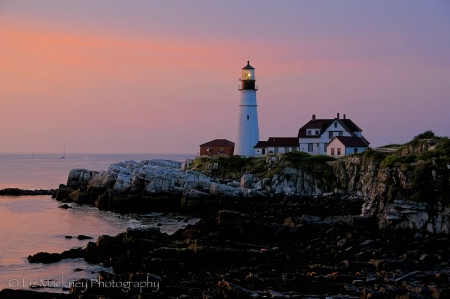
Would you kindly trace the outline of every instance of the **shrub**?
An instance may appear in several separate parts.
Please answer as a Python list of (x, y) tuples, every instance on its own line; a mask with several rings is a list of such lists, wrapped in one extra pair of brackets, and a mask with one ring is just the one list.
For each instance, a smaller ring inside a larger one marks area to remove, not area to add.
[(361, 153), (362, 157), (369, 158), (377, 160), (384, 160), (389, 154), (385, 152), (379, 152), (372, 149), (366, 149), (362, 154)]
[(401, 156), (397, 154), (391, 154), (384, 159), (381, 164), (381, 167), (387, 168), (396, 167), (400, 167), (406, 164), (408, 165), (416, 161), (417, 157), (417, 156), (412, 154), (404, 156)]
[(421, 139), (430, 139), (435, 138), (435, 135), (432, 130), (429, 130), (425, 131), (425, 132), (418, 135), (413, 138), (413, 141), (417, 141)]
[(401, 160), (401, 159), (399, 156), (395, 155), (390, 155), (386, 157), (381, 164), (381, 167), (385, 168), (389, 168), (397, 166), (400, 166)]

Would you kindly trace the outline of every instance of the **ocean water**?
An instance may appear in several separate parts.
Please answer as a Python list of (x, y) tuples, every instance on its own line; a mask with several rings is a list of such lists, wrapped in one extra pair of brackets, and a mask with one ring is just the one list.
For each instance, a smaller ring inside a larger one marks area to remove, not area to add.
[[(111, 272), (111, 269), (86, 263), (83, 259), (65, 260), (52, 264), (29, 264), (27, 258), (28, 256), (42, 251), (59, 253), (72, 248), (85, 247), (89, 240), (79, 240), (75, 237), (81, 234), (93, 237), (94, 241), (101, 235), (115, 235), (126, 230), (127, 227), (154, 226), (158, 225), (163, 232), (172, 233), (190, 223), (194, 223), (197, 219), (191, 219), (185, 223), (180, 215), (152, 213), (143, 215), (133, 214), (120, 215), (116, 213), (101, 211), (93, 207), (72, 204), (73, 209), (61, 209), (57, 207), (62, 204), (47, 196), (26, 196), (20, 197), (0, 196), (0, 289), (9, 288), (21, 288), (28, 289), (32, 286), (45, 287), (33, 290), (61, 292), (70, 282), (80, 278), (95, 279), (99, 270)], [(160, 158), (182, 161), (194, 155), (70, 155), (65, 159), (59, 159), (59, 155), (48, 155), (0, 154), (0, 189), (11, 187), (29, 189), (46, 189), (57, 188), (60, 183), (65, 183), (70, 169), (77, 168), (85, 168), (99, 171), (104, 170), (112, 163), (129, 160), (142, 160)]]
[(70, 170), (76, 168), (82, 168), (99, 171), (107, 169), (109, 165), (114, 163), (132, 160), (137, 161), (156, 159), (167, 159), (181, 162), (189, 158), (193, 158), (195, 154), (72, 154), (66, 155), (66, 159), (60, 159), (61, 155), (55, 154), (0, 154), (0, 189), (8, 188), (35, 189), (57, 189), (60, 183), (65, 184)]

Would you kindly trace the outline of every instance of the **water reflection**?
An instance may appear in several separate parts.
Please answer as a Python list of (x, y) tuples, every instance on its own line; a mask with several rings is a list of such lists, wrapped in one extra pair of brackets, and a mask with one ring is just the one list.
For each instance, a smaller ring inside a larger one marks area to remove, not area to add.
[[(85, 247), (89, 240), (77, 240), (77, 235), (85, 235), (93, 237), (94, 241), (101, 235), (115, 235), (126, 230), (127, 227), (151, 226), (160, 225), (161, 231), (170, 234), (187, 224), (177, 215), (171, 215), (155, 213), (143, 215), (121, 215), (116, 213), (100, 211), (94, 207), (74, 205), (72, 209), (61, 209), (57, 207), (61, 204), (47, 196), (38, 196), (34, 197), (0, 197), (0, 225), (2, 229), (0, 233), (0, 289), (7, 288), (20, 288), (36, 281), (47, 280), (59, 281), (63, 277), (65, 281), (69, 281), (81, 278), (96, 278), (99, 270), (108, 271), (112, 270), (96, 265), (87, 264), (83, 259), (67, 260), (53, 264), (29, 264), (27, 260), (28, 255), (40, 252), (61, 252), (72, 248)], [(13, 285), (16, 281), (20, 282), (17, 287)], [(190, 223), (194, 223), (196, 219), (190, 219)], [(74, 271), (77, 267), (81, 271)], [(73, 238), (65, 238), (69, 235)]]

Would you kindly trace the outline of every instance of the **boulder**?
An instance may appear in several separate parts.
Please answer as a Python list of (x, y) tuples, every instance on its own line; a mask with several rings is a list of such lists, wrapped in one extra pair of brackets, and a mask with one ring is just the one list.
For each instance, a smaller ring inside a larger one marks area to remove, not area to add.
[(80, 189), (85, 190), (89, 182), (98, 172), (84, 169), (72, 169), (69, 173), (68, 179), (67, 182), (67, 187), (73, 189), (73, 190)]
[(42, 263), (46, 264), (53, 263), (60, 261), (64, 259), (70, 259), (83, 258), (85, 254), (84, 250), (80, 248), (76, 248), (78, 249), (71, 249), (67, 251), (65, 251), (59, 254), (60, 253), (54, 253), (40, 252), (34, 255), (29, 255), (28, 258), (29, 263)]
[(125, 234), (126, 238), (130, 238), (149, 239), (156, 239), (163, 238), (167, 237), (167, 234), (164, 234), (160, 232), (160, 228), (158, 227), (138, 227), (134, 228), (128, 227)]
[(84, 235), (78, 235), (77, 238), (78, 240), (82, 240), (93, 239), (92, 237)]
[(73, 189), (63, 184), (60, 184), (57, 192), (55, 198), (58, 201), (65, 201), (69, 199), (69, 195), (74, 191)]
[(87, 198), (86, 193), (79, 189), (75, 191), (74, 191), (69, 194), (69, 197), (70, 201), (75, 202), (80, 204), (87, 203)]
[(253, 174), (245, 174), (241, 177), (240, 186), (240, 187), (249, 188), (250, 188), (253, 182)]

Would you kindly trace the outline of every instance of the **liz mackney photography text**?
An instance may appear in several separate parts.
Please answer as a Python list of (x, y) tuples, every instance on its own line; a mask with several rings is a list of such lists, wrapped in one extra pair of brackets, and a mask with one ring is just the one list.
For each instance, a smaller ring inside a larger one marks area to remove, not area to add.
[(160, 287), (160, 282), (149, 280), (155, 277), (147, 276), (145, 281), (116, 281), (112, 280), (106, 281), (102, 281), (99, 279), (91, 279), (71, 281), (67, 280), (62, 276), (58, 280), (50, 279), (40, 279), (36, 280), (21, 278), (15, 278), (8, 280), (7, 285), (10, 289), (25, 288), (53, 288), (64, 289), (77, 288), (85, 291), (89, 288), (113, 288), (122, 290), (123, 292), (127, 292), (131, 289), (139, 289), (141, 293), (144, 289), (154, 292), (158, 292)]

